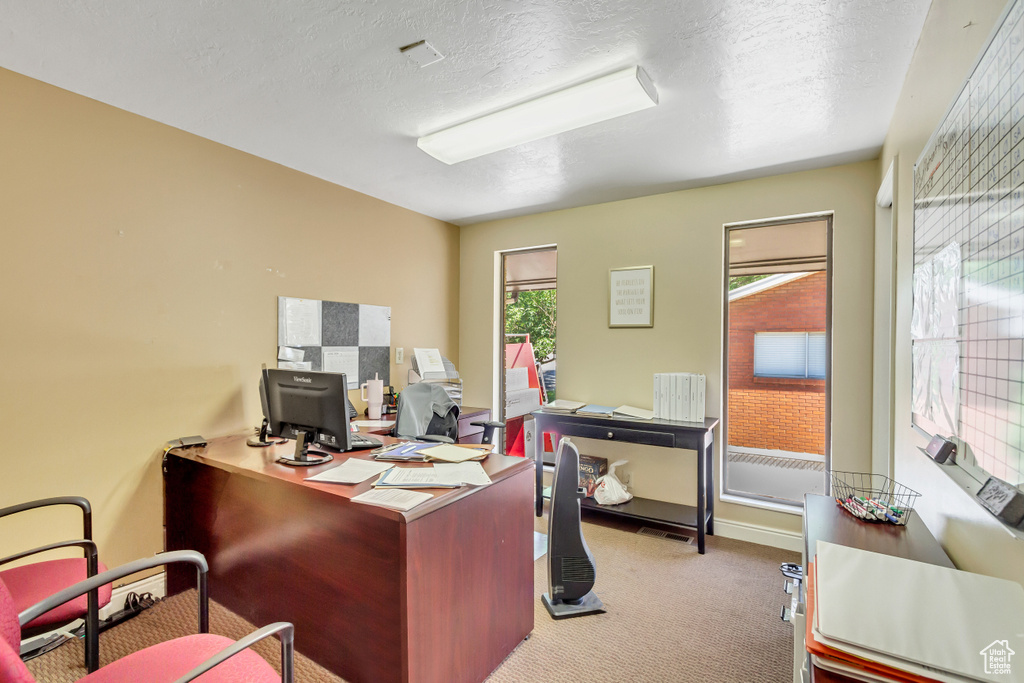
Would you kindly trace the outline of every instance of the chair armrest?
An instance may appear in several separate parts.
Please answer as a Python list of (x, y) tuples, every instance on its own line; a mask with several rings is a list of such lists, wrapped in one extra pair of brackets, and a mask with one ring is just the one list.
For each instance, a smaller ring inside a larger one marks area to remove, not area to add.
[(287, 622), (276, 622), (249, 634), (205, 661), (174, 682), (177, 683), (188, 683), (233, 656), (272, 635), (278, 634), (281, 642), (281, 657), (282, 683), (292, 683), (293, 679), (294, 637), (294, 628), (292, 624)]
[(208, 601), (206, 576), (208, 565), (203, 555), (197, 551), (183, 550), (158, 554), (153, 557), (140, 559), (92, 576), (52, 595), (21, 612), (18, 616), (19, 622), (23, 626), (39, 616), (68, 601), (106, 584), (140, 571), (176, 562), (186, 562), (195, 565), (198, 571), (199, 597), (200, 602), (199, 615), (199, 630), (203, 633), (208, 632)]
[(506, 423), (499, 421), (475, 421), (470, 423), (470, 424), (474, 426), (478, 426), (498, 428), (504, 428)]
[[(28, 556), (64, 547), (82, 547), (86, 554), (86, 559), (94, 561), (97, 557), (97, 547), (94, 541), (86, 539), (72, 540), (54, 543), (14, 554), (0, 559), (0, 565), (6, 564), (13, 561), (21, 559)], [(95, 565), (92, 565), (90, 576), (95, 574), (96, 570)]]
[(81, 508), (83, 515), (83, 538), (92, 540), (92, 514), (91, 505), (86, 498), (78, 496), (62, 496), (36, 500), (22, 503), (0, 509), (0, 518), (28, 510), (57, 505), (73, 505)]

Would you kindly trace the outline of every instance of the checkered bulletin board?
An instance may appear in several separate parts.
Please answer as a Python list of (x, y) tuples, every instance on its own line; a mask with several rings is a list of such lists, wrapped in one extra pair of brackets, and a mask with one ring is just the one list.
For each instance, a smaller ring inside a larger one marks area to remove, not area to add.
[(278, 367), (295, 369), (346, 373), (348, 389), (356, 389), (362, 383), (379, 375), (386, 385), (390, 385), (390, 335), (391, 307), (283, 297), (278, 297)]
[(961, 439), (957, 462), (977, 476), (991, 474), (1018, 486), (1024, 484), (1024, 394), (1021, 375), (1024, 362), (1024, 153), (1024, 4), (1017, 0), (1009, 6), (977, 66), (915, 165), (913, 351), (913, 422), (927, 432)]

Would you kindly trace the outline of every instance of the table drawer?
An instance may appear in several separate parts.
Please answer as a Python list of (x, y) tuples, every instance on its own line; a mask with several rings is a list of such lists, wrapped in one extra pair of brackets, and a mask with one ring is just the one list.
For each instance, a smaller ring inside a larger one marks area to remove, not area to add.
[(639, 444), (666, 447), (674, 447), (674, 437), (673, 433), (634, 429), (628, 429), (619, 427), (591, 425), (572, 425), (571, 429), (563, 427), (565, 434), (581, 437), (610, 441), (621, 441)]

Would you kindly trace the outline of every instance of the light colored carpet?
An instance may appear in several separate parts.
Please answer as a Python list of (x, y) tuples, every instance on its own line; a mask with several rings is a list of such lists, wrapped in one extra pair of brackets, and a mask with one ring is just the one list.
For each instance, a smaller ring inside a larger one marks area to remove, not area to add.
[[(585, 524), (585, 536), (597, 562), (597, 591), (608, 613), (553, 622), (538, 598), (547, 589), (545, 556), (535, 562), (535, 627), (532, 636), (518, 647), (488, 679), (488, 683), (620, 683), (624, 681), (659, 683), (709, 682), (782, 683), (791, 680), (792, 628), (778, 619), (779, 607), (784, 601), (779, 563), (800, 560), (796, 553), (715, 537), (709, 538), (707, 555), (698, 556), (695, 545), (645, 536), (614, 528)], [(155, 642), (195, 632), (195, 592), (190, 592), (164, 601), (130, 621), (101, 635), (101, 658), (104, 663)], [(81, 644), (76, 641), (28, 663), (40, 682), (68, 683), (84, 675)], [(255, 629), (217, 604), (211, 604), (211, 631), (236, 638)], [(342, 681), (303, 656), (296, 655), (296, 680), (302, 683)], [(276, 667), (280, 650), (275, 639), (257, 650)], [(546, 531), (544, 520), (538, 520), (537, 530)]]

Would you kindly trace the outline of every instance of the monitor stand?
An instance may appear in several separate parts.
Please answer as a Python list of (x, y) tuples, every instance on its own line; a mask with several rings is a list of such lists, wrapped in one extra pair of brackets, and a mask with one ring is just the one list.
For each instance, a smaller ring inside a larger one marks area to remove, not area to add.
[(286, 440), (282, 439), (276, 439), (268, 440), (267, 435), (268, 437), (269, 423), (265, 417), (259, 430), (258, 436), (250, 437), (246, 440), (246, 445), (252, 447), (265, 447), (285, 443)]
[(308, 454), (308, 444), (314, 435), (301, 430), (297, 432), (294, 456), (290, 458), (285, 456), (280, 457), (277, 461), (283, 464), (291, 466), (311, 466), (323, 464), (333, 460), (333, 456), (329, 454)]

